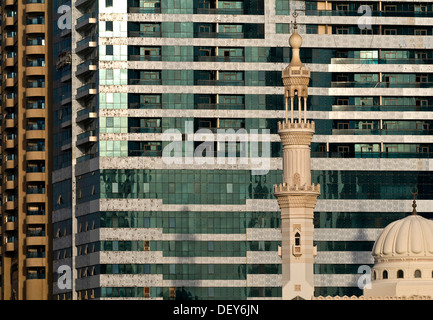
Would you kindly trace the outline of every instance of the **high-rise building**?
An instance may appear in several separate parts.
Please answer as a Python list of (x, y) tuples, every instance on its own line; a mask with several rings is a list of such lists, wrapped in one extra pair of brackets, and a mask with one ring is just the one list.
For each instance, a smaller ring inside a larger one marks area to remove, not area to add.
[[(411, 205), (410, 189), (418, 187), (418, 214), (431, 218), (429, 204), (432, 199), (429, 168), (432, 92), (430, 87), (432, 50), (432, 4), (426, 1), (367, 1), (366, 7), (355, 1), (322, 1), (256, 0), (234, 1), (200, 0), (180, 1), (158, 0), (141, 1), (81, 0), (72, 3), (72, 28), (70, 33), (71, 45), (58, 47), (70, 55), (71, 83), (64, 82), (64, 97), (55, 93), (54, 116), (53, 182), (54, 272), (63, 265), (71, 269), (71, 286), (53, 284), (55, 298), (241, 299), (282, 298), (282, 271), (278, 248), (281, 243), (280, 209), (272, 187), (282, 182), (282, 149), (277, 123), (285, 117), (284, 88), (280, 73), (291, 61), (290, 38), (292, 13), (297, 12), (298, 32), (303, 35), (302, 61), (311, 71), (307, 107), (316, 129), (311, 145), (311, 182), (321, 184), (321, 192), (314, 214), (314, 243), (317, 247), (314, 269), (315, 296), (360, 294), (358, 266), (373, 265), (371, 249), (382, 228), (407, 214)], [(219, 130), (233, 129), (236, 134), (270, 129), (270, 135), (249, 135), (249, 143), (203, 143), (197, 131), (204, 130), (211, 139)], [(260, 152), (245, 158), (245, 151), (254, 149), (258, 141)], [(269, 173), (255, 172), (259, 164), (268, 165)], [(213, 161), (203, 161), (202, 153), (214, 154)], [(230, 152), (238, 156), (234, 164), (229, 162)], [(269, 136), (269, 147), (262, 139)], [(66, 65), (61, 77), (69, 72)], [(173, 137), (181, 139), (173, 144)]]
[(51, 164), (50, 147), (51, 141), (49, 127), (51, 116), (49, 112), (50, 103), (51, 77), (49, 70), (51, 58), (51, 49), (48, 45), (51, 35), (51, 27), (49, 22), (51, 18), (51, 3), (47, 1), (22, 1), (6, 0), (1, 2), (1, 56), (1, 73), (2, 78), (1, 93), (1, 113), (2, 117), (1, 130), (2, 141), (1, 182), (2, 197), (1, 216), (1, 244), (0, 249), (1, 259), (0, 298), (5, 300), (14, 299), (50, 299), (52, 290), (51, 239)]

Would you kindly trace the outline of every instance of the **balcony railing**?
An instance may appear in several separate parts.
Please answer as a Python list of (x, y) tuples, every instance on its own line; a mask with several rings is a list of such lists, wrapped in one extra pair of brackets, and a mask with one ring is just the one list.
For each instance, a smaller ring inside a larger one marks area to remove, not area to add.
[(139, 127), (129, 127), (128, 130), (129, 133), (160, 133), (162, 132), (162, 128), (158, 127), (160, 128)]
[(382, 59), (384, 58), (331, 58), (331, 64), (433, 64), (433, 59), (428, 58), (424, 59), (408, 58)]
[(401, 129), (332, 129), (332, 135), (431, 135), (433, 130)]
[(332, 111), (433, 111), (433, 105), (415, 106), (417, 105), (360, 105), (332, 105)]
[(312, 152), (311, 155), (312, 158), (412, 158), (427, 159), (433, 157), (433, 153), (411, 152), (413, 153), (393, 152)]
[(195, 109), (200, 109), (219, 110), (243, 110), (245, 109), (245, 105), (243, 104), (196, 104), (195, 107)]
[(344, 81), (331, 81), (331, 87), (336, 88), (433, 88), (433, 82), (402, 82), (398, 83), (384, 82), (366, 82)]
[[(371, 10), (371, 16), (378, 17), (433, 17), (433, 12), (431, 11), (420, 12), (410, 11), (383, 11)], [(311, 16), (363, 16), (356, 10), (306, 10), (304, 15)]]

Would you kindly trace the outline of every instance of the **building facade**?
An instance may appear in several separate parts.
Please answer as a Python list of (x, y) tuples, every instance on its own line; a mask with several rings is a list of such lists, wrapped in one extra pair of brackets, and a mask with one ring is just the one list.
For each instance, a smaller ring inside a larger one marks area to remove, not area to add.
[[(60, 266), (69, 266), (72, 277), (71, 287), (53, 282), (55, 299), (116, 298), (186, 299), (282, 299), (281, 260), (278, 254), (281, 237), (280, 209), (272, 187), (282, 182), (282, 149), (277, 123), (285, 117), (284, 88), (280, 73), (292, 59), (288, 42), (293, 12), (298, 12), (298, 29), (304, 40), (301, 52), (302, 61), (312, 70), (307, 108), (317, 127), (312, 141), (311, 182), (322, 186), (314, 215), (316, 255), (314, 270), (315, 295), (362, 295), (357, 283), (359, 265), (373, 265), (371, 249), (382, 228), (392, 221), (404, 217), (411, 206), (409, 188), (418, 187), (418, 212), (429, 219), (431, 195), (429, 161), (432, 90), (430, 86), (432, 53), (432, 5), (427, 1), (367, 1), (369, 6), (359, 13), (360, 1), (197, 1), (137, 1), (79, 0), (71, 4), (72, 23), (70, 49), (71, 75), (68, 85), (67, 68), (63, 69), (65, 97), (54, 103), (59, 123), (54, 130), (53, 193), (54, 273)], [(250, 133), (248, 143), (218, 143), (212, 140), (203, 145), (202, 137), (194, 134), (200, 130), (214, 139), (218, 129)], [(241, 159), (258, 143), (260, 152)], [(229, 151), (237, 156), (234, 163), (229, 162)], [(202, 162), (203, 154), (215, 156)], [(180, 144), (173, 145), (173, 137), (179, 138)], [(269, 146), (264, 143), (264, 137), (269, 137)]]
[(52, 81), (49, 66), (51, 59), (51, 49), (48, 45), (51, 35), (51, 4), (45, 1), (32, 1), (22, 2), (10, 0), (1, 2), (2, 15), (1, 22), (2, 43), (1, 48), (1, 73), (2, 77), (1, 94), (1, 111), (2, 117), (1, 132), (2, 140), (1, 185), (2, 195), (1, 218), (1, 244), (0, 248), (1, 260), (0, 298), (5, 300), (14, 299), (48, 299), (52, 298), (51, 231), (51, 164), (50, 147), (51, 141), (49, 127), (51, 116), (49, 112), (51, 83)]

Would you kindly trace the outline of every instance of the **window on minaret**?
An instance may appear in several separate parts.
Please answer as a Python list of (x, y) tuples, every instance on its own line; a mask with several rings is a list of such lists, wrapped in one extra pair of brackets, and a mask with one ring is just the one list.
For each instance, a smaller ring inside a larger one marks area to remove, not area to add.
[(403, 270), (398, 270), (397, 273), (397, 278), (404, 278), (404, 274)]
[(298, 246), (300, 245), (300, 234), (297, 232), (295, 235), (295, 245)]

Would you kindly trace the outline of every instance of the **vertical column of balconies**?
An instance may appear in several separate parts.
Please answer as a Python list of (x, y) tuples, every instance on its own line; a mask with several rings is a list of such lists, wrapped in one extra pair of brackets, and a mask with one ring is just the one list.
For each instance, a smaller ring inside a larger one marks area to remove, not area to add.
[(48, 50), (48, 20), (47, 9), (51, 5), (44, 0), (25, 1), (21, 2), (10, 0), (2, 3), (3, 18), (2, 23), (2, 50), (4, 54), (2, 60), (2, 72), (4, 76), (2, 88), (3, 95), (2, 100), (2, 134), (3, 138), (2, 185), (3, 196), (2, 221), (6, 225), (2, 230), (3, 253), (2, 284), (2, 299), (47, 299), (49, 294), (48, 289), (48, 276), (51, 272), (49, 266), (47, 253), (49, 249), (47, 238), (48, 219), (46, 214), (48, 207), (48, 189), (49, 185), (48, 172), (48, 149), (44, 147), (48, 142), (48, 120), (45, 107), (48, 100), (48, 71), (47, 66)]
[(2, 176), (2, 191), (3, 195), (2, 204), (2, 256), (1, 299), (12, 299), (12, 291), (17, 289), (12, 287), (12, 265), (18, 263), (14, 257), (18, 248), (17, 241), (18, 234), (17, 219), (18, 212), (17, 175), (17, 110), (18, 106), (17, 87), (17, 46), (18, 42), (17, 29), (17, 6), (16, 1), (11, 0), (2, 2), (2, 68), (2, 111), (2, 157), (3, 155), (1, 178)]
[(77, 38), (75, 51), (77, 60), (76, 62), (77, 66), (75, 71), (76, 89), (73, 93), (76, 99), (77, 115), (76, 120), (77, 127), (76, 146), (82, 154), (78, 157), (84, 161), (94, 157), (96, 152), (95, 147), (95, 143), (97, 140), (97, 123), (96, 119), (97, 93), (97, 82), (98, 78), (97, 74), (98, 54), (97, 46), (98, 42), (97, 37), (97, 1), (78, 1), (76, 5), (77, 11), (76, 21), (74, 21), (74, 27)]
[[(25, 242), (26, 294), (25, 299), (46, 299), (48, 295), (48, 280), (51, 270), (47, 255), (50, 246), (48, 236), (49, 219), (48, 214), (50, 194), (49, 195), (50, 182), (49, 175), (50, 159), (48, 146), (49, 142), (49, 118), (45, 108), (50, 104), (49, 93), (49, 75), (48, 71), (49, 53), (49, 16), (49, 3), (44, 0), (26, 1), (25, 8), (25, 37), (27, 41), (24, 52), (23, 67), (25, 71), (25, 91), (22, 108), (23, 112), (23, 124), (25, 156), (23, 158), (23, 182), (25, 197), (23, 208), (25, 215)], [(36, 42), (31, 45), (29, 39)]]

